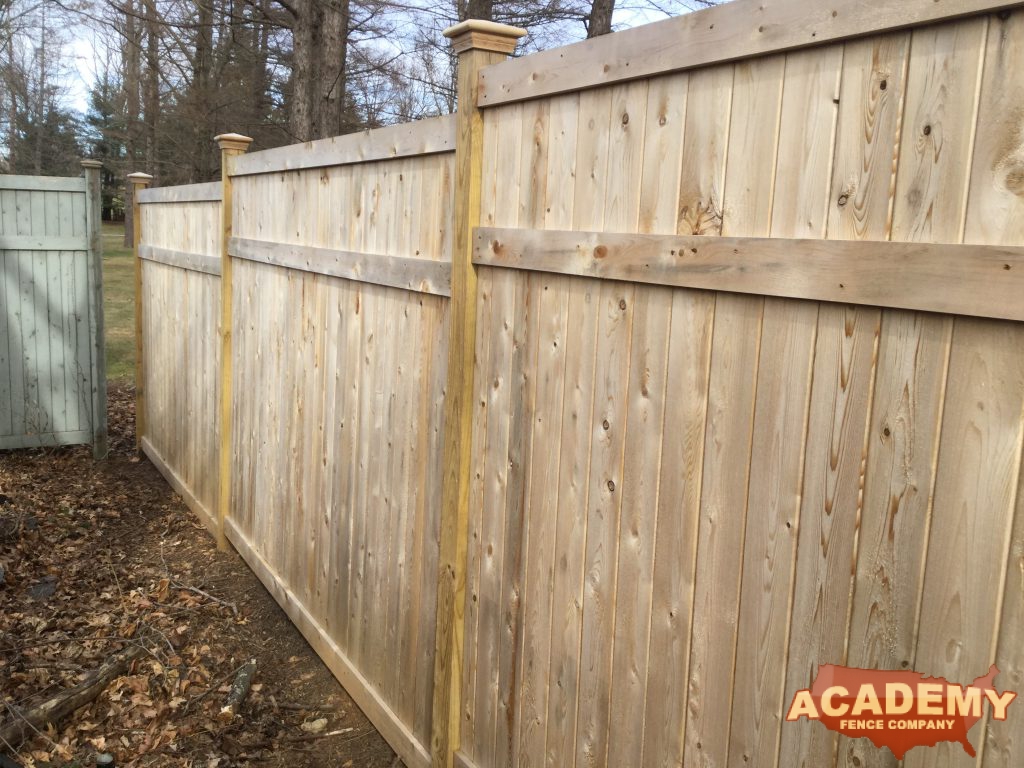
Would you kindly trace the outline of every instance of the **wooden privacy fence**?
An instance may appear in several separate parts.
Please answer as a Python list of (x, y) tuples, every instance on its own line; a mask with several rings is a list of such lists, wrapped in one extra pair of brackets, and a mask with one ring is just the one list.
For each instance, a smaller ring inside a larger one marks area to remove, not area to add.
[[(473, 21), (448, 30), (460, 58), (458, 115), (244, 156), (244, 137), (225, 136), (223, 219), (201, 219), (188, 187), (141, 194), (145, 447), (178, 440), (203, 457), (151, 449), (165, 473), (238, 549), (409, 766), (895, 766), (891, 753), (808, 722), (784, 723), (785, 707), (825, 663), (920, 672), (968, 682), (998, 664), (1001, 689), (1024, 686), (1024, 126), (1024, 9), (984, 0), (737, 3), (505, 63), (521, 30)], [(976, 759), (950, 743), (910, 752), (907, 766), (1016, 766), (1024, 729), (1020, 713), (975, 731)], [(202, 374), (179, 362), (217, 332), (216, 289), (198, 302), (207, 320), (175, 312), (198, 264), (213, 270), (221, 253), (220, 353)], [(220, 387), (219, 427), (174, 383), (201, 400)], [(182, 247), (194, 224), (205, 238)]]
[(220, 256), (221, 209), (221, 183), (203, 184), (148, 190), (149, 176), (135, 173), (128, 178), (135, 188), (133, 197), (135, 229), (138, 339), (149, 340), (136, 354), (137, 439), (142, 450), (161, 469), (171, 485), (212, 530), (217, 531), (219, 446), (221, 261)]
[(97, 459), (107, 454), (107, 429), (100, 228), (99, 161), (84, 160), (82, 177), (74, 178), (0, 175), (0, 449), (92, 443)]

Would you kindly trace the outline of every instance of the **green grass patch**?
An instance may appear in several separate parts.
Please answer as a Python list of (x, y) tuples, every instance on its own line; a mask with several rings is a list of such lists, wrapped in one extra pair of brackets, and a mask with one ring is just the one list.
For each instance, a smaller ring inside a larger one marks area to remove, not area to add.
[(134, 301), (134, 268), (132, 248), (124, 246), (124, 224), (103, 223), (102, 232), (106, 369), (108, 380), (132, 381), (134, 377), (135, 365)]

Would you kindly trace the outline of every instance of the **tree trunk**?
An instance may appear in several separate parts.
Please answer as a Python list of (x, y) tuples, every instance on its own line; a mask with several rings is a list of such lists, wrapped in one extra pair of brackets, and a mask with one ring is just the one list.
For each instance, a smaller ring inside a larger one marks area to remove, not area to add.
[(212, 131), (208, 130), (211, 111), (211, 93), (213, 65), (213, 8), (210, 0), (196, 0), (195, 7), (198, 23), (196, 37), (191, 89), (192, 95), (190, 106), (193, 114), (193, 139), (195, 143), (193, 150), (195, 176), (202, 181), (206, 181), (214, 177)]
[[(127, 163), (129, 172), (152, 170), (137, 167), (139, 143), (140, 85), (141, 26), (136, 16), (136, 6), (134, 0), (127, 0), (125, 15), (125, 47), (124, 59), (125, 65), (124, 84), (126, 99), (126, 147)], [(132, 185), (127, 184), (125, 198), (125, 225), (124, 246), (129, 247), (133, 244)]]
[(155, 178), (154, 182), (158, 184), (159, 172), (157, 138), (157, 127), (159, 115), (159, 74), (160, 70), (159, 51), (159, 21), (153, 0), (145, 0), (146, 30), (147, 39), (146, 52), (146, 69), (144, 101), (144, 125), (146, 160), (147, 169)]
[(587, 37), (591, 38), (611, 33), (612, 17), (615, 5), (615, 0), (592, 0), (591, 12), (587, 20)]
[(42, 169), (42, 157), (44, 130), (44, 125), (46, 118), (46, 96), (47, 82), (46, 59), (46, 7), (44, 4), (41, 11), (40, 32), (40, 44), (38, 50), (38, 78), (34, 120), (35, 135), (33, 145), (33, 175), (41, 175)]
[(295, 141), (308, 141), (313, 138), (317, 123), (320, 62), (322, 15), (318, 0), (304, 0), (295, 3), (296, 15), (293, 31), (294, 46), (293, 51), (292, 96), (290, 129)]
[(319, 58), (323, 64), (321, 81), (317, 86), (317, 94), (320, 98), (319, 116), (313, 138), (325, 138), (339, 135), (345, 132), (346, 59), (349, 28), (349, 0), (325, 0), (323, 8), (323, 32), (321, 41), (322, 49)]
[(466, 18), (493, 21), (493, 0), (468, 0), (466, 6)]

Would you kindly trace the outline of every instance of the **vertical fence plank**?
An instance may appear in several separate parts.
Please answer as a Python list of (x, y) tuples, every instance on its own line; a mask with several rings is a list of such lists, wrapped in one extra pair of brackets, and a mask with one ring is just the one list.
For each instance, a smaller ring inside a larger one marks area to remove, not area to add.
[[(659, 741), (662, 765), (682, 748), (685, 763), (724, 765), (727, 755), (729, 713), (740, 584), (736, 557), (742, 548), (755, 380), (758, 364), (763, 299), (725, 294), (715, 296), (708, 382), (699, 523), (685, 700), (665, 712), (671, 722), (660, 727), (677, 729)], [(737, 90), (733, 65), (691, 74), (687, 102), (677, 232), (684, 234), (768, 234), (770, 207), (746, 208), (731, 205), (730, 199), (739, 179), (756, 190), (755, 195), (770, 198), (773, 188), (778, 96), (763, 96), (772, 90), (780, 94), (781, 84), (768, 63), (752, 72), (749, 87), (741, 77)], [(747, 156), (742, 136), (751, 98), (764, 98), (777, 110), (762, 117), (766, 130), (755, 134), (759, 150), (745, 166), (738, 158)]]
[[(851, 574), (850, 563), (858, 561), (859, 547), (878, 545), (878, 538), (867, 543), (862, 494), (868, 449), (881, 320), (879, 310), (821, 304), (810, 419), (816, 428), (809, 433), (798, 551), (798, 566), (787, 677), (787, 696), (810, 684), (819, 664), (844, 661), (865, 667), (864, 659), (852, 660), (846, 652), (856, 584), (856, 569)], [(906, 33), (852, 42), (845, 46), (837, 143), (829, 211), (828, 237), (887, 239), (891, 228), (892, 192), (909, 38)], [(797, 733), (805, 764), (831, 759), (836, 737), (813, 732), (805, 722), (786, 725)], [(851, 758), (855, 740), (838, 737), (839, 763)], [(835, 607), (825, 614), (818, 607), (823, 603)], [(858, 644), (850, 649), (859, 656), (864, 646)]]

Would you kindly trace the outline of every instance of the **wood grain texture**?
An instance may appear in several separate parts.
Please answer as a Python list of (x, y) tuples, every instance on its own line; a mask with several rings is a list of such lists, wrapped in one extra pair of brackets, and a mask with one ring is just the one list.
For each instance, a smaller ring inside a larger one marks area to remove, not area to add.
[(456, 120), (454, 116), (446, 115), (441, 117), (424, 119), (417, 122), (390, 126), (298, 144), (255, 152), (245, 155), (233, 168), (233, 175), (238, 176), (315, 168), (331, 167), (438, 153), (450, 153), (455, 150)]
[[(945, 411), (941, 420), (942, 440), (937, 460), (932, 530), (944, 533), (929, 540), (920, 623), (932, 631), (919, 633), (914, 665), (953, 680), (967, 680), (975, 669), (991, 664), (1001, 610), (1001, 587), (1005, 575), (1024, 435), (1024, 360), (1019, 353), (1024, 339), (1024, 328), (1017, 324), (995, 324), (973, 319), (957, 319), (954, 325), (948, 372), (947, 403), (963, 404)], [(920, 749), (907, 755), (907, 766), (972, 765), (976, 762), (959, 747), (946, 743), (924, 753)], [(975, 562), (970, 569), (948, 567), (963, 552), (971, 552)], [(983, 474), (987, 481), (981, 485), (975, 480)]]
[(222, 186), (220, 182), (208, 182), (210, 183), (192, 184), (161, 188), (146, 188), (139, 191), (138, 200), (140, 204), (163, 203), (212, 202), (220, 202), (222, 198)]
[[(822, 304), (819, 311), (810, 413), (801, 504), (797, 561), (784, 706), (794, 690), (809, 683), (825, 659), (842, 659), (846, 651), (847, 625), (853, 590), (850, 563), (857, 560), (858, 528), (869, 417), (874, 384), (880, 313), (877, 309)], [(835, 151), (827, 213), (827, 239), (887, 238), (891, 223), (894, 158), (899, 132), (899, 111), (907, 38), (902, 34), (848, 43), (844, 49)], [(800, 723), (783, 729), (780, 761), (812, 766), (833, 759), (836, 737)]]
[[(791, 602), (804, 475), (803, 467), (810, 403), (810, 392), (819, 310), (815, 303), (765, 299), (762, 319), (760, 359), (772, 362), (758, 367), (756, 385), (737, 638), (728, 765), (741, 766), (758, 756), (777, 753), (781, 732), (785, 663), (788, 648)], [(770, 235), (824, 237), (835, 136), (836, 110), (842, 50), (835, 47), (787, 54), (783, 76), (770, 229)]]
[(139, 248), (138, 257), (143, 259), (202, 273), (219, 276), (221, 271), (219, 258), (203, 254), (198, 254), (145, 244), (141, 244)]
[(978, 246), (807, 239), (637, 235), (612, 232), (518, 230), (497, 228), (478, 228), (474, 258), (477, 264), (670, 286), (909, 309), (1016, 320), (1024, 319), (1024, 307), (1015, 299), (1024, 289), (1024, 249), (1020, 246)]
[(451, 267), (448, 263), (416, 258), (401, 257), (269, 242), (236, 237), (230, 242), (229, 251), (231, 256), (314, 273), (443, 296), (451, 295)]
[(726, 4), (603, 37), (553, 49), (485, 69), (481, 75), (480, 105), (485, 107), (649, 77), (673, 71), (701, 67), (861, 36), (1011, 8), (1019, 4), (1010, 0), (906, 0), (898, 4), (882, 0), (840, 0), (824, 5), (809, 6), (796, 0), (768, 3), (761, 0), (737, 0)]

